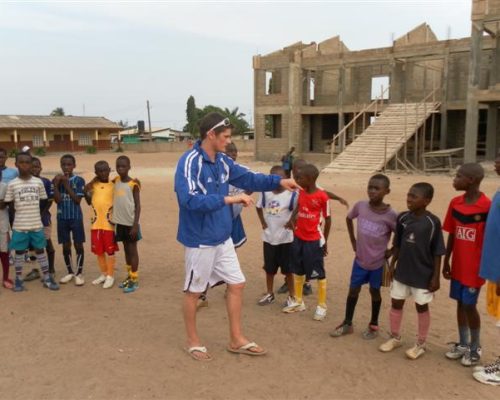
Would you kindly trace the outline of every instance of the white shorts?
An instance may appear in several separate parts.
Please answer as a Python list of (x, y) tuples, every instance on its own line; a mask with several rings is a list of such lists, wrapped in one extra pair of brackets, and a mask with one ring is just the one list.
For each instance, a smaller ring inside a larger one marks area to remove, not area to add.
[(424, 305), (430, 303), (434, 297), (434, 293), (430, 293), (427, 289), (415, 288), (402, 283), (394, 279), (392, 283), (390, 293), (392, 298), (398, 300), (404, 300), (410, 297), (413, 297), (415, 302), (420, 305)]
[(216, 246), (196, 248), (185, 248), (185, 269), (186, 273), (185, 278), (184, 291), (188, 291), (194, 293), (200, 293), (222, 281), (228, 284), (240, 284), (245, 282), (245, 278), (241, 270), (232, 240), (230, 239), (221, 244)]

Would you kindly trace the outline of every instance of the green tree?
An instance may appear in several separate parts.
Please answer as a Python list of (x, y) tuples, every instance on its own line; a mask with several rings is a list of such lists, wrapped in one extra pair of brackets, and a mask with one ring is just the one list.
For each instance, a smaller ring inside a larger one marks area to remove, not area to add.
[(65, 112), (63, 108), (61, 107), (56, 107), (50, 114), (50, 116), (65, 116)]
[(197, 136), (199, 130), (199, 126), (200, 114), (201, 110), (196, 107), (195, 99), (192, 95), (187, 99), (186, 115), (187, 123), (184, 127), (182, 131), (191, 133), (192, 136)]
[(230, 110), (226, 107), (223, 111), (223, 115), (230, 119), (231, 123), (233, 126), (233, 134), (240, 135), (249, 130), (249, 124), (245, 118), (246, 114), (239, 112), (239, 107), (235, 107), (234, 109)]

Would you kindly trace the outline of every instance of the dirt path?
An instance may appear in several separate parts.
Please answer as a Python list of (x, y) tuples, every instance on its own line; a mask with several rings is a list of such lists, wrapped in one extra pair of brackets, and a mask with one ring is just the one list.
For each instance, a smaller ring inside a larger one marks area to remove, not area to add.
[[(18, 294), (0, 289), (2, 353), (0, 364), (0, 399), (144, 399), (161, 398), (184, 399), (192, 398), (215, 399), (296, 399), (366, 398), (377, 399), (498, 399), (499, 389), (476, 384), (469, 370), (444, 358), (446, 343), (456, 339), (454, 303), (448, 298), (448, 283), (444, 282), (431, 308), (432, 320), (429, 351), (422, 359), (413, 362), (405, 359), (404, 348), (391, 354), (382, 354), (376, 350), (383, 338), (368, 342), (361, 339), (360, 334), (369, 318), (370, 306), (367, 290), (362, 291), (355, 318), (355, 335), (333, 340), (327, 333), (342, 320), (353, 254), (350, 248), (345, 223), (346, 209), (337, 204), (333, 205), (334, 228), (329, 242), (330, 256), (326, 259), (329, 313), (326, 321), (321, 323), (311, 320), (316, 297), (306, 298), (309, 309), (299, 315), (280, 314), (280, 303), (286, 299), (282, 294), (277, 303), (263, 308), (255, 305), (265, 286), (262, 264), (260, 228), (254, 209), (244, 210), (243, 217), (249, 241), (239, 251), (240, 260), (248, 280), (245, 293), (244, 324), (247, 335), (269, 349), (269, 355), (258, 359), (229, 354), (225, 349), (227, 342), (227, 326), (222, 287), (209, 292), (209, 307), (199, 312), (199, 326), (203, 338), (216, 360), (210, 363), (196, 363), (184, 353), (183, 323), (180, 311), (183, 277), (183, 248), (175, 240), (177, 225), (177, 207), (173, 186), (173, 172), (179, 154), (130, 154), (134, 168), (133, 172), (143, 183), (142, 199), (143, 205), (142, 228), (144, 238), (140, 245), (141, 265), (141, 287), (135, 294), (125, 295), (118, 289), (106, 290), (91, 286), (90, 281), (98, 275), (98, 266), (86, 243), (85, 287), (65, 286), (58, 292), (45, 291), (38, 282), (27, 282), (28, 292)], [(435, 185), (436, 195), (430, 209), (443, 218), (449, 200), (455, 195), (448, 176), (392, 176), (392, 192), (387, 199), (398, 210), (404, 210), (406, 192), (411, 183), (425, 180)], [(345, 197), (352, 203), (365, 197), (366, 175), (324, 175), (319, 182), (326, 188)], [(479, 305), (483, 320), (482, 339), (485, 361), (500, 353), (500, 331), (485, 314), (484, 293)], [(117, 154), (105, 153), (96, 155), (77, 155), (77, 168), (87, 180), (92, 177), (93, 163), (102, 158), (113, 161)], [(417, 316), (413, 307), (406, 307), (403, 328), (406, 347), (413, 344)], [(58, 159), (52, 155), (41, 159), (48, 177), (58, 170)], [(388, 290), (384, 288), (381, 324), (385, 331), (388, 326)], [(482, 189), (491, 196), (499, 185), (500, 179), (488, 176)], [(65, 271), (59, 248), (55, 265), (59, 276)], [(123, 275), (123, 252), (119, 251), (117, 278)], [(270, 166), (262, 163), (248, 163), (266, 172)], [(83, 209), (88, 217), (88, 206)]]

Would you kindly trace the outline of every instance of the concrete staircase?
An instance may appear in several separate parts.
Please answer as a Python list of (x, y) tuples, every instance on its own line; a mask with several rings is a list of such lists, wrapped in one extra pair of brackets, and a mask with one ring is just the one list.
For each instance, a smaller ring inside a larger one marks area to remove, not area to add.
[(410, 103), (402, 104), (396, 103), (388, 105), (372, 124), (339, 154), (323, 171), (328, 172), (363, 172), (372, 173), (382, 170), (385, 166), (424, 123), (430, 115), (438, 110), (440, 103), (428, 102), (422, 103)]

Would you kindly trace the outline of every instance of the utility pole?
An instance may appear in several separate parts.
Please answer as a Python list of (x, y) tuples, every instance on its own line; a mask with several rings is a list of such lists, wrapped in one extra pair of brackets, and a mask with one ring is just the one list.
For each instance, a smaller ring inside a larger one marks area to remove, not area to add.
[(150, 140), (152, 139), (151, 132), (152, 131), (151, 126), (150, 109), (150, 104), (148, 99), (147, 101), (147, 109), (148, 117), (148, 121)]

